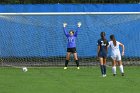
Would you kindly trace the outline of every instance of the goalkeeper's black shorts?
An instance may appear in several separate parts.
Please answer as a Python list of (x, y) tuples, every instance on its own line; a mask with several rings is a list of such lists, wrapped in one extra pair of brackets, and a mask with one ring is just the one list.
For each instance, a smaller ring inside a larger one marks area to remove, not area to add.
[(67, 52), (76, 53), (76, 48), (74, 47), (72, 48), (67, 48)]

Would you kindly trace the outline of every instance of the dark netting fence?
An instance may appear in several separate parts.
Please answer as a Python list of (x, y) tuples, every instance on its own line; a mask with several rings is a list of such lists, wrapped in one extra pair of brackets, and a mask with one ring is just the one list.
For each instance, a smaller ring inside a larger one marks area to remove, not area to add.
[[(97, 57), (96, 59), (97, 49), (97, 41), (100, 37), (100, 32), (105, 31), (106, 33), (106, 38), (109, 40), (110, 33), (115, 35), (117, 40), (121, 42), (125, 45), (125, 56), (122, 58), (124, 65), (140, 65), (140, 42), (139, 44), (140, 38), (140, 14), (89, 14), (91, 13), (83, 14), (64, 14), (62, 15), (57, 13), (52, 15), (45, 14), (35, 14), (29, 15), (25, 14), (17, 15), (0, 15), (0, 56), (1, 60), (0, 62), (0, 66), (63, 66), (64, 64), (67, 47), (67, 40), (63, 32), (63, 22), (67, 22), (68, 26), (67, 27), (67, 31), (72, 30), (73, 28), (74, 32), (77, 28), (77, 22), (81, 22), (83, 24), (82, 25), (78, 34), (77, 41), (76, 40), (78, 56), (80, 61), (80, 65), (85, 66), (89, 66), (98, 65), (99, 63)], [(70, 65), (75, 65), (75, 63), (73, 59), (73, 56), (71, 55)], [(107, 61), (109, 65), (111, 61), (110, 56), (110, 51), (109, 49), (108, 55), (108, 59)]]

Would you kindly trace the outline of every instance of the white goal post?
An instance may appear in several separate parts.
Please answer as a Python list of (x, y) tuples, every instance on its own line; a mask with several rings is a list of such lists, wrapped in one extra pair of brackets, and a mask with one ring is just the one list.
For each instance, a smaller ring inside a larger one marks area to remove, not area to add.
[(0, 13), (0, 16), (4, 16), (7, 15), (8, 17), (8, 15), (12, 16), (13, 15), (14, 16), (15, 15), (19, 16), (17, 15), (28, 15), (26, 16), (31, 15), (94, 15), (98, 14), (103, 15), (111, 15), (109, 14), (113, 15), (114, 13), (114, 15), (118, 14), (119, 15), (124, 14), (122, 15), (127, 14), (127, 15), (130, 14), (132, 15), (133, 14), (137, 15), (135, 14), (140, 14), (140, 12), (20, 12), (18, 13)]

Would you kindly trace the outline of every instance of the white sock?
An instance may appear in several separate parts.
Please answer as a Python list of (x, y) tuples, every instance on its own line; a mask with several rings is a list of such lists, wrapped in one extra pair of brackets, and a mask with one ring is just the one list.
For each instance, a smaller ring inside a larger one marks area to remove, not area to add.
[(113, 66), (112, 69), (113, 74), (116, 74), (116, 66)]
[(120, 65), (120, 72), (123, 73), (124, 73), (123, 65)]

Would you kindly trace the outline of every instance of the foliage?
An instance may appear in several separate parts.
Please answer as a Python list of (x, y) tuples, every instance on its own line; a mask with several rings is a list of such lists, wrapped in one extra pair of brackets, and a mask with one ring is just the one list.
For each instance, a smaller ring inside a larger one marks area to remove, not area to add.
[(140, 3), (140, 1), (138, 0), (0, 0), (0, 4), (50, 4), (53, 3), (51, 4), (60, 3)]

